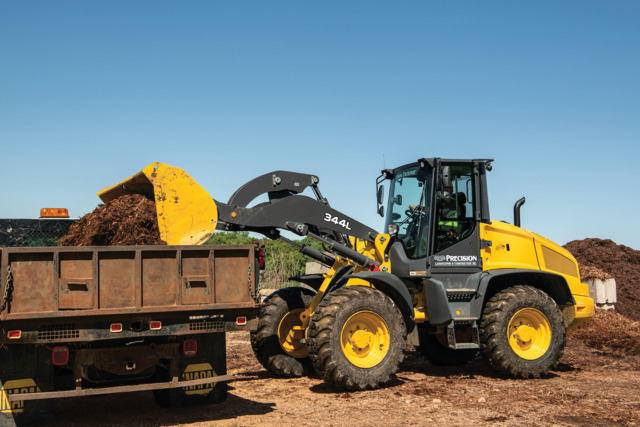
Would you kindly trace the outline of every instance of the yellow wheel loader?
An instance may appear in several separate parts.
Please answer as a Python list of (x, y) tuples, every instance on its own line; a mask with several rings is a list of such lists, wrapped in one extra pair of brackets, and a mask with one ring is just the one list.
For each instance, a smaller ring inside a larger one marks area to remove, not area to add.
[[(408, 339), (417, 346), (421, 354), (434, 364), (465, 363), (480, 353), (491, 368), (505, 376), (515, 378), (538, 378), (551, 372), (564, 352), (567, 330), (586, 322), (594, 315), (594, 301), (589, 298), (588, 286), (580, 281), (577, 263), (571, 254), (555, 243), (520, 227), (520, 210), (524, 197), (514, 206), (514, 225), (490, 219), (486, 173), (492, 169), (492, 159), (471, 160), (423, 158), (414, 163), (383, 171), (377, 182), (378, 213), (386, 219), (386, 233), (380, 233), (332, 208), (318, 189), (318, 176), (284, 171), (271, 172), (249, 181), (237, 190), (226, 203), (214, 200), (182, 170), (156, 162), (141, 172), (98, 193), (105, 202), (125, 193), (142, 193), (156, 200), (162, 238), (170, 244), (201, 244), (216, 230), (251, 231), (295, 245), (302, 253), (330, 267), (328, 273), (294, 277), (303, 286), (279, 290), (265, 299), (256, 331), (252, 332), (252, 346), (259, 362), (270, 371), (281, 376), (299, 376), (314, 370), (341, 389), (360, 390), (380, 387), (396, 373)], [(324, 245), (325, 253), (280, 236), (280, 229), (316, 239)], [(267, 195), (268, 201), (249, 206), (257, 197)], [(309, 189), (314, 198), (301, 194)], [(389, 185), (386, 201), (384, 184)]]

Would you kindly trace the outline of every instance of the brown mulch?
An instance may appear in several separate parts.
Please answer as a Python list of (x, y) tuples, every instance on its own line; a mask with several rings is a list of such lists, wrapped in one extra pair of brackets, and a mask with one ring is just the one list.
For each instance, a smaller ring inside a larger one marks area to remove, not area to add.
[(157, 216), (155, 202), (141, 195), (135, 194), (133, 195), (124, 195), (105, 204), (101, 204), (92, 212), (84, 216), (71, 226), (68, 233), (61, 241), (61, 246), (105, 246), (128, 245), (166, 245), (166, 242), (161, 239), (157, 221)]
[(579, 270), (580, 278), (584, 280), (587, 279), (596, 279), (603, 280), (610, 279), (613, 277), (608, 273), (603, 271), (595, 267), (587, 266), (579, 264)]
[(636, 356), (640, 356), (640, 322), (631, 320), (624, 316), (614, 310), (596, 310), (596, 313), (589, 323), (568, 332), (568, 340), (579, 340), (585, 343), (589, 347), (602, 351), (617, 357)]
[(640, 251), (616, 243), (611, 240), (590, 238), (582, 240), (578, 240), (567, 243), (564, 247), (573, 255), (580, 264), (591, 267), (595, 267), (611, 275), (616, 280), (617, 296), (617, 301), (615, 308), (617, 312), (635, 321), (640, 320), (640, 273)]

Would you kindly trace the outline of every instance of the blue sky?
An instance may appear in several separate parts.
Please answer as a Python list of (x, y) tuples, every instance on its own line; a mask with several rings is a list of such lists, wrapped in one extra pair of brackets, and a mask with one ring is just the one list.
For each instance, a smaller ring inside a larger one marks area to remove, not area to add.
[(570, 1), (555, 2), (460, 1), (352, 2), (254, 1), (109, 1), (1, 1), (0, 9), (0, 179), (3, 184), (0, 218), (36, 217), (41, 207), (67, 207), (75, 218), (91, 211), (99, 202), (95, 193), (158, 160), (184, 169), (217, 199), (225, 202), (238, 186), (257, 175), (280, 169), (318, 174), (321, 190), (335, 208), (381, 231), (383, 220), (375, 214), (375, 180), (383, 167), (394, 167), (425, 157), (496, 159), (489, 180), (492, 218), (511, 221), (513, 203), (522, 196), (528, 197), (522, 211), (522, 226), (559, 243), (590, 237), (606, 238), (640, 250), (638, 171), (640, 147), (640, 2)]

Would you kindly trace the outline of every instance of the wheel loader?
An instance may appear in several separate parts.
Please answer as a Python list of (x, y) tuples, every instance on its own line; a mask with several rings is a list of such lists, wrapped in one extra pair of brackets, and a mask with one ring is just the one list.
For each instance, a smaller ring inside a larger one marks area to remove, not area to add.
[[(577, 263), (568, 251), (539, 235), (520, 227), (520, 210), (524, 197), (514, 205), (514, 224), (490, 219), (487, 174), (492, 168), (493, 159), (460, 159), (420, 158), (417, 162), (382, 171), (376, 182), (378, 213), (385, 218), (385, 233), (381, 233), (334, 209), (320, 191), (318, 176), (284, 171), (269, 172), (242, 185), (226, 203), (215, 200), (181, 169), (156, 162), (135, 175), (97, 193), (106, 202), (126, 193), (140, 193), (156, 200), (161, 237), (170, 244), (202, 244), (217, 230), (254, 232), (295, 245), (303, 254), (329, 267), (328, 273), (293, 277), (301, 286), (279, 289), (264, 300), (256, 330), (251, 333), (251, 343), (258, 360), (270, 373), (293, 378), (315, 371), (340, 389), (361, 390), (378, 388), (391, 379), (398, 369), (409, 340), (429, 362), (438, 365), (463, 364), (480, 354), (494, 371), (511, 378), (541, 378), (555, 368), (564, 351), (567, 330), (588, 322), (595, 312), (586, 284), (581, 283)], [(325, 247), (323, 252), (281, 236), (283, 230), (318, 240)]]

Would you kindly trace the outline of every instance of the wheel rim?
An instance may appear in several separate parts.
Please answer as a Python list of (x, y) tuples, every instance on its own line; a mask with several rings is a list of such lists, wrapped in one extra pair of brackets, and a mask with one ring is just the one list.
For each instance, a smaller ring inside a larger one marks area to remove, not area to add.
[(300, 319), (300, 314), (305, 310), (301, 308), (299, 309), (295, 309), (289, 312), (282, 318), (278, 327), (278, 338), (280, 345), (286, 354), (295, 358), (303, 358), (308, 356), (308, 349), (307, 345), (301, 342), (304, 337), (304, 330), (300, 328), (294, 328), (302, 326), (302, 322)]
[(508, 326), (508, 338), (511, 349), (520, 357), (527, 360), (534, 360), (543, 356), (550, 347), (552, 335), (550, 322), (544, 314), (538, 310), (531, 308), (526, 308), (516, 312), (511, 319)]
[(390, 336), (388, 328), (382, 317), (375, 313), (370, 311), (361, 311), (351, 316), (345, 323), (341, 332), (341, 344), (345, 357), (354, 365), (361, 368), (370, 368), (375, 366), (384, 359), (389, 350), (390, 342)]

